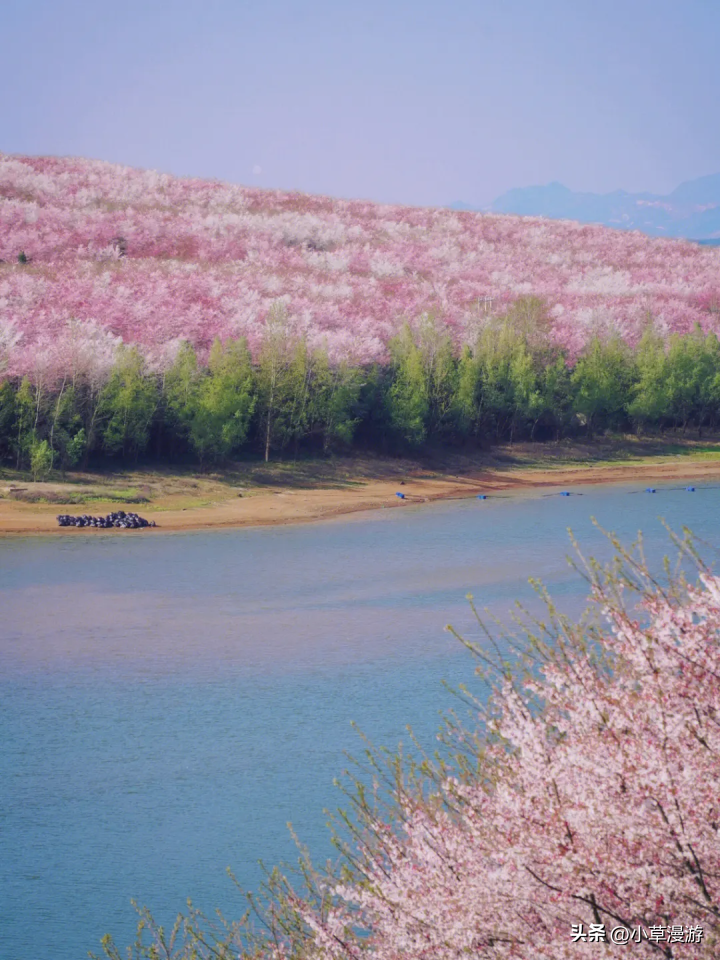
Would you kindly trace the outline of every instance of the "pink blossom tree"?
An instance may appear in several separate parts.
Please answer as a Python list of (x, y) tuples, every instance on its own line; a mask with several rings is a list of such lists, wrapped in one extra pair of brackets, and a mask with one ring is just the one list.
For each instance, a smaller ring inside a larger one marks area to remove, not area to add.
[[(188, 340), (204, 357), (215, 339), (245, 337), (257, 357), (273, 303), (284, 302), (291, 317), (306, 325), (309, 350), (326, 342), (332, 361), (370, 362), (387, 360), (387, 345), (404, 323), (428, 312), (439, 314), (457, 346), (491, 314), (499, 315), (520, 297), (536, 296), (548, 303), (551, 337), (574, 357), (600, 326), (633, 343), (641, 336), (648, 310), (664, 331), (686, 333), (698, 322), (705, 331), (719, 329), (720, 250), (573, 222), (374, 204), (180, 178), (83, 159), (0, 156), (0, 325), (13, 324), (23, 349), (9, 349), (8, 372), (27, 374), (27, 348), (48, 338), (54, 340), (70, 319), (93, 322), (157, 358), (168, 341)], [(18, 263), (19, 251), (26, 252), (29, 263)]]

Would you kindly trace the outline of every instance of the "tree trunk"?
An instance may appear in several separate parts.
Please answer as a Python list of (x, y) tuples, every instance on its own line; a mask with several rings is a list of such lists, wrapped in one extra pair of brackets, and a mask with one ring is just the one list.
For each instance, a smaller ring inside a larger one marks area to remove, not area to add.
[(36, 432), (39, 419), (39, 412), (41, 400), (42, 390), (42, 381), (40, 381), (36, 389), (36, 406), (35, 419), (33, 429), (34, 432)]
[(55, 411), (49, 439), (51, 451), (54, 457), (54, 434), (58, 416), (61, 401), (65, 388), (67, 377), (65, 377), (62, 384), (55, 407)]
[(86, 448), (82, 459), (81, 466), (83, 470), (87, 469), (90, 455), (95, 438), (95, 429), (99, 407), (99, 394), (93, 401), (92, 392), (90, 395), (91, 413), (88, 425), (86, 440)]
[(267, 464), (269, 460), (272, 425), (272, 417), (274, 410), (274, 396), (277, 374), (277, 370), (273, 362), (273, 366), (271, 367), (269, 396), (268, 403), (264, 459)]
[(265, 446), (264, 459), (266, 463), (269, 461), (270, 441), (271, 435), (271, 419), (272, 405), (270, 405), (268, 409), (266, 431)]

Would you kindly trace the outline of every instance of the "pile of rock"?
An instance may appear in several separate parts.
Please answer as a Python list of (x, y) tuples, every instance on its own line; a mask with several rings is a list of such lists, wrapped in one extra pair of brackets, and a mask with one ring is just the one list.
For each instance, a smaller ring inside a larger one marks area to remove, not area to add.
[(90, 527), (105, 529), (113, 528), (138, 529), (148, 527), (156, 527), (155, 521), (149, 521), (135, 513), (127, 513), (123, 511), (118, 511), (109, 514), (105, 517), (60, 515), (57, 518), (59, 526)]

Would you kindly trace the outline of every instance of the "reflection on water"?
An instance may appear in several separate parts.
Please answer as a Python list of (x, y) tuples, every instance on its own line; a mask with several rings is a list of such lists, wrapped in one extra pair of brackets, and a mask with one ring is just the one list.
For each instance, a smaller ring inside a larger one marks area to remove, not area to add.
[(533, 495), (402, 508), (308, 526), (188, 534), (73, 537), (0, 541), (0, 878), (1, 960), (77, 960), (109, 929), (124, 943), (132, 934), (131, 896), (152, 905), (166, 922), (190, 895), (200, 905), (237, 914), (244, 908), (224, 872), (231, 865), (243, 884), (254, 888), (262, 875), (256, 862), (296, 857), (284, 825), (290, 820), (318, 860), (330, 854), (322, 810), (340, 802), (331, 782), (344, 766), (343, 751), (360, 748), (349, 721), (353, 720), (376, 742), (397, 744), (408, 722), (431, 748), (439, 712), (453, 705), (439, 682), (470, 679), (473, 664), (443, 628), (448, 621), (471, 635), (472, 623), (465, 594), (501, 615), (517, 596), (534, 603), (526, 578), (539, 574), (569, 612), (582, 608), (584, 584), (567, 568), (567, 525), (593, 553), (609, 553), (590, 516), (630, 540), (642, 526), (650, 557), (657, 562), (669, 543), (657, 517), (661, 513), (675, 529), (686, 524), (720, 546), (719, 490), (700, 486), (695, 494), (665, 485), (653, 496), (622, 487), (585, 490), (573, 497)]

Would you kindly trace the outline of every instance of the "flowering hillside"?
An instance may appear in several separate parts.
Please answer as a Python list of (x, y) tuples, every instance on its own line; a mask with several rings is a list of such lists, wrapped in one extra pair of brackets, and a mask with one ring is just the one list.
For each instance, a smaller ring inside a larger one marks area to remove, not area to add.
[(698, 321), (705, 330), (717, 328), (720, 297), (720, 250), (569, 222), (386, 205), (184, 179), (84, 159), (0, 156), (0, 311), (0, 366), (15, 374), (67, 368), (69, 353), (111, 357), (119, 340), (140, 345), (153, 366), (162, 366), (172, 359), (182, 338), (207, 351), (214, 338), (246, 336), (255, 354), (271, 304), (282, 298), (298, 330), (306, 331), (311, 346), (325, 342), (331, 357), (360, 362), (384, 359), (388, 340), (403, 322), (432, 309), (460, 340), (473, 338), (483, 316), (526, 294), (539, 295), (550, 307), (555, 338), (576, 355), (593, 325), (610, 326), (634, 341), (649, 310), (663, 330), (686, 332)]

